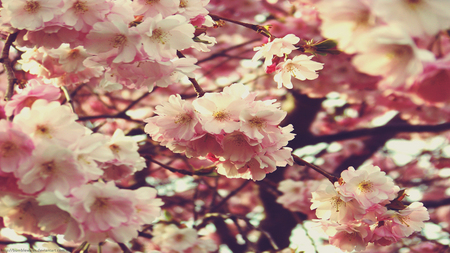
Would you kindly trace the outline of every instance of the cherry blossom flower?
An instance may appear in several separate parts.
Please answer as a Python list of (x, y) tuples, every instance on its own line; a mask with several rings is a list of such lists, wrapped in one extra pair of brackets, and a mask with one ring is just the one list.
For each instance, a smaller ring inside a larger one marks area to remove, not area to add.
[(365, 213), (365, 209), (362, 208), (356, 200), (351, 198), (347, 198), (338, 192), (335, 188), (330, 182), (327, 181), (322, 184), (318, 191), (312, 192), (312, 201), (311, 210), (316, 209), (316, 213), (317, 217), (325, 220), (329, 219), (332, 221), (341, 222), (346, 223), (344, 222), (351, 221), (357, 219), (361, 219)]
[(163, 249), (168, 251), (172, 250), (178, 252), (183, 252), (189, 248), (195, 245), (198, 237), (196, 230), (191, 228), (179, 228), (173, 224), (166, 225), (162, 224), (157, 224), (154, 226), (153, 233), (154, 237), (152, 239), (153, 242), (158, 245)]
[(63, 147), (41, 142), (36, 148), (33, 153), (33, 157), (27, 164), (22, 166), (15, 174), (19, 179), (18, 184), (20, 189), (27, 193), (35, 193), (42, 190), (47, 191), (58, 191), (65, 195), (67, 195), (71, 189), (78, 187), (87, 182), (83, 172), (81, 171), (73, 153), (68, 149)]
[(297, 212), (301, 212), (305, 214), (311, 213), (311, 208), (310, 210), (312, 196), (312, 192), (316, 191), (322, 182), (317, 180), (295, 181), (291, 179), (287, 179), (280, 182), (278, 186), (278, 190), (284, 194), (277, 198), (277, 203), (281, 204), (286, 208), (292, 211)]
[(423, 203), (419, 202), (413, 202), (404, 209), (399, 211), (393, 215), (393, 220), (398, 226), (393, 228), (395, 234), (403, 237), (407, 237), (411, 235), (414, 231), (419, 231), (425, 226), (424, 222), (430, 219), (427, 209), (423, 205)]
[(154, 17), (161, 14), (163, 18), (171, 15), (177, 12), (180, 4), (179, 0), (137, 0), (132, 2), (133, 9), (137, 15), (142, 15), (146, 17)]
[(184, 16), (188, 19), (194, 18), (195, 17), (199, 15), (206, 15), (210, 12), (208, 10), (204, 8), (209, 2), (211, 0), (180, 0), (178, 11), (178, 13)]
[[(161, 132), (162, 136), (182, 140), (189, 140), (194, 137), (194, 136), (198, 130), (196, 129), (199, 122), (199, 119), (192, 104), (181, 99), (180, 95), (173, 95), (169, 97), (169, 101), (162, 103), (162, 105), (157, 106), (155, 112), (159, 116), (144, 120), (144, 122), (152, 122), (158, 127)], [(145, 128), (146, 133), (150, 133), (152, 125), (147, 125)]]
[(135, 212), (133, 200), (123, 195), (112, 181), (105, 184), (99, 182), (88, 185), (84, 185), (78, 188), (72, 189), (71, 193), (73, 197), (71, 200), (69, 211), (75, 219), (86, 227), (88, 231), (97, 232), (104, 232), (128, 222)]
[(64, 10), (64, 15), (61, 15), (61, 19), (66, 25), (74, 27), (74, 29), (78, 31), (82, 30), (86, 30), (86, 31), (96, 23), (104, 20), (106, 16), (109, 12), (112, 6), (111, 2), (104, 0), (99, 1), (97, 0), (69, 0), (65, 2)]
[[(13, 122), (19, 126), (23, 132), (28, 134), (35, 140), (43, 140), (52, 142), (63, 145), (67, 145), (74, 142), (86, 132), (85, 127), (76, 122), (77, 117), (68, 106), (62, 105), (57, 101), (49, 102), (43, 99), (37, 99), (30, 108), (23, 108), (19, 114), (15, 116)], [(58, 115), (58, 117), (54, 117), (54, 115)]]
[(73, 152), (79, 165), (80, 165), (80, 169), (84, 172), (85, 176), (92, 180), (96, 180), (103, 175), (103, 170), (99, 168), (99, 163), (106, 162), (114, 159), (114, 155), (112, 151), (106, 144), (109, 140), (104, 135), (97, 133), (85, 135), (80, 138), (74, 143), (69, 146), (69, 147)]
[(397, 195), (400, 188), (394, 185), (392, 178), (386, 176), (385, 172), (382, 172), (378, 166), (368, 165), (360, 168), (361, 169), (356, 170), (352, 167), (350, 167), (346, 170), (342, 172), (341, 177), (344, 181), (343, 185), (337, 187), (338, 189), (343, 195), (354, 198), (366, 209), (375, 204), (381, 203), (385, 201), (393, 200)]
[(239, 116), (240, 112), (244, 107), (242, 99), (235, 99), (230, 95), (222, 93), (208, 93), (193, 102), (195, 110), (199, 112), (202, 125), (204, 130), (207, 132), (215, 134), (220, 134), (222, 130), (226, 133), (230, 133), (234, 131), (239, 129)]
[(295, 78), (303, 81), (307, 79), (312, 81), (318, 77), (317, 70), (321, 70), (323, 68), (323, 64), (310, 60), (314, 56), (299, 55), (292, 58), (280, 63), (277, 66), (276, 74), (273, 79), (278, 83), (278, 88), (284, 86), (289, 89), (292, 89), (293, 87), (291, 80), (291, 75)]
[[(419, 36), (426, 35), (433, 36), (437, 34), (440, 30), (444, 30), (450, 28), (450, 2), (437, 0), (418, 0), (414, 1), (396, 0), (391, 1), (387, 0), (375, 0), (373, 4), (373, 12), (389, 24), (395, 25), (399, 26), (413, 36)], [(389, 2), (389, 8), (385, 5)]]
[(190, 47), (195, 43), (193, 40), (195, 29), (193, 25), (189, 24), (185, 17), (178, 15), (169, 16), (164, 18), (160, 15), (158, 15), (153, 18), (148, 18), (137, 27), (142, 35), (143, 47), (146, 53), (153, 59), (160, 61), (166, 61), (176, 57), (176, 50), (182, 50)]
[(367, 32), (376, 25), (375, 19), (376, 19), (368, 2), (364, 0), (343, 0), (339, 1), (327, 0), (321, 0), (316, 5), (319, 11), (322, 22), (320, 27), (322, 35), (326, 38), (337, 40), (339, 48), (349, 54), (355, 53), (355, 45), (358, 44), (359, 37)]
[(30, 137), (21, 131), (19, 127), (16, 126), (12, 123), (2, 119), (0, 122), (0, 171), (7, 173), (11, 172), (15, 172), (19, 167), (29, 160), (33, 151), (35, 147), (33, 142)]
[(264, 101), (255, 101), (252, 106), (242, 110), (239, 117), (240, 121), (240, 130), (244, 132), (248, 136), (251, 138), (261, 140), (265, 137), (269, 137), (270, 141), (275, 141), (271, 135), (271, 134), (279, 132), (278, 126), (283, 118), (284, 119), (287, 113), (279, 109), (280, 104), (273, 104), (275, 100), (268, 100)]
[(388, 26), (382, 26), (371, 30), (371, 32), (365, 35), (358, 44), (357, 50), (358, 54), (353, 58), (352, 62), (358, 71), (371, 75), (382, 75), (384, 78), (383, 82), (387, 85), (394, 86), (398, 86), (404, 83), (409, 78), (421, 73), (423, 70), (422, 61), (434, 61), (434, 55), (427, 50), (422, 49), (418, 49), (412, 39), (403, 31), (396, 27)]
[(346, 252), (352, 252), (353, 250), (360, 251), (365, 249), (368, 243), (365, 239), (366, 237), (370, 237), (371, 233), (369, 227), (365, 224), (347, 224), (340, 226), (336, 227), (337, 233), (329, 238), (330, 244), (335, 246)]
[(61, 0), (3, 0), (2, 2), (3, 8), (1, 12), (4, 22), (9, 22), (11, 26), (18, 29), (35, 30), (43, 27), (45, 22), (51, 21), (55, 16), (63, 13), (61, 8), (63, 3)]
[(290, 54), (294, 50), (297, 48), (294, 45), (300, 41), (300, 38), (292, 34), (289, 34), (282, 38), (277, 38), (267, 43), (260, 47), (255, 47), (253, 51), (257, 51), (253, 57), (251, 61), (255, 61), (263, 57), (265, 58), (264, 65), (266, 67), (272, 64), (272, 58), (275, 56), (282, 57), (286, 54)]
[(23, 89), (21, 93), (17, 93), (12, 96), (11, 100), (6, 103), (5, 108), (5, 112), (7, 116), (17, 115), (24, 107), (29, 107), (38, 99), (44, 99), (50, 102), (55, 101), (61, 96), (61, 92), (58, 88), (51, 85), (46, 85), (42, 84), (38, 79), (32, 79), (27, 82), (28, 86), (24, 89)]
[(112, 58), (112, 63), (129, 62), (133, 61), (140, 47), (141, 42), (139, 33), (134, 27), (128, 28), (128, 26), (121, 18), (114, 15), (107, 16), (111, 21), (98, 22), (94, 24), (93, 28), (86, 37), (85, 47), (87, 52), (95, 54), (102, 53), (103, 58)]

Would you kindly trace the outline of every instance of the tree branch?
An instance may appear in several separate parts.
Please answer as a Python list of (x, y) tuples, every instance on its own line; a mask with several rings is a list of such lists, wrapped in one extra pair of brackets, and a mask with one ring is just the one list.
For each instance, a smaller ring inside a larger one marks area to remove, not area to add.
[(14, 32), (16, 33), (9, 34), (4, 45), (4, 47), (2, 51), (0, 60), (3, 64), (5, 70), (7, 74), (8, 85), (6, 90), (4, 100), (8, 102), (11, 98), (13, 94), (14, 90), (14, 86), (17, 80), (9, 58), (9, 54), (10, 48), (12, 44), (16, 39), (18, 34), (18, 32)]

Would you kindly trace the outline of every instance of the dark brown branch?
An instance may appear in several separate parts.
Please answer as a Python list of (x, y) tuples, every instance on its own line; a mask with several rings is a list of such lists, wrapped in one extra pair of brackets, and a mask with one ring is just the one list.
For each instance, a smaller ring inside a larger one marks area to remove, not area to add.
[(326, 171), (319, 167), (306, 161), (295, 155), (292, 155), (295, 163), (301, 166), (308, 166), (308, 167), (313, 169), (317, 172), (321, 174), (327, 178), (333, 184), (338, 181), (338, 177), (335, 176)]
[(132, 253), (132, 251), (123, 243), (118, 243), (119, 247), (121, 248), (124, 253)]
[(4, 47), (1, 54), (1, 61), (7, 74), (8, 85), (6, 90), (4, 100), (8, 102), (11, 98), (13, 94), (14, 90), (14, 86), (17, 80), (12, 65), (11, 67), (11, 62), (9, 58), (9, 54), (10, 48), (12, 44), (16, 39), (18, 34), (18, 32), (14, 32), (16, 33), (9, 34), (5, 42)]
[[(188, 77), (189, 80), (192, 84), (196, 93), (197, 93), (197, 97), (199, 98), (203, 96), (204, 96), (205, 92), (200, 86), (196, 80), (195, 78)], [(185, 56), (179, 51), (177, 51), (177, 56), (180, 58), (185, 58)]]
[(226, 197), (225, 197), (216, 205), (211, 208), (210, 212), (213, 212), (217, 210), (224, 204), (232, 197), (235, 195), (245, 187), (250, 181), (247, 180), (237, 188), (229, 193)]
[(329, 135), (315, 136), (311, 137), (309, 140), (305, 140), (305, 145), (311, 145), (316, 144), (322, 142), (330, 143), (335, 141), (339, 141), (358, 138), (363, 137), (367, 137), (390, 133), (411, 133), (432, 132), (436, 132), (436, 133), (450, 130), (450, 122), (434, 125), (416, 125), (404, 124), (386, 125), (378, 127), (358, 129), (350, 131), (347, 131)]
[[(260, 39), (252, 39), (254, 40), (247, 41), (237, 45), (224, 49), (209, 56), (203, 59), (198, 60), (197, 64), (201, 64), (201, 63), (214, 59), (214, 58), (224, 56), (224, 54), (230, 51), (241, 47), (254, 42), (260, 41)], [(227, 57), (229, 57), (228, 55)]]
[(269, 38), (273, 38), (274, 36), (270, 33), (266, 27), (260, 25), (256, 25), (242, 22), (226, 18), (215, 15), (210, 13), (209, 16), (215, 21), (223, 20), (226, 21), (236, 24), (237, 24), (252, 30), (265, 36)]

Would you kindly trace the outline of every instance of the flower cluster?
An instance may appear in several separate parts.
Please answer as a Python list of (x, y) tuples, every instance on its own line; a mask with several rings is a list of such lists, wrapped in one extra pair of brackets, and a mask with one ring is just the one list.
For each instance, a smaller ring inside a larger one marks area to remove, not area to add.
[(276, 72), (274, 79), (277, 83), (279, 89), (283, 86), (289, 89), (293, 88), (291, 80), (291, 75), (295, 78), (303, 81), (307, 79), (312, 81), (318, 77), (317, 71), (323, 69), (323, 64), (310, 60), (314, 56), (309, 56), (301, 54), (296, 56), (292, 59), (287, 59), (283, 61), (293, 50), (298, 49), (294, 46), (301, 40), (293, 34), (289, 34), (282, 38), (276, 38), (260, 47), (255, 47), (254, 50), (257, 51), (252, 60), (255, 61), (263, 57), (265, 58), (264, 65), (267, 73)]
[(197, 231), (191, 228), (180, 228), (173, 224), (169, 224), (157, 223), (153, 228), (153, 236), (152, 241), (157, 247), (161, 251), (151, 251), (154, 252), (160, 252), (183, 253), (192, 253), (196, 252), (203, 253), (214, 252), (217, 250), (217, 246), (212, 239), (204, 239), (199, 237)]
[(287, 179), (280, 182), (278, 188), (279, 191), (283, 193), (282, 195), (278, 197), (276, 201), (281, 204), (287, 209), (296, 212), (301, 212), (308, 215), (308, 217), (315, 217), (310, 208), (311, 202), (311, 193), (317, 190), (324, 180), (321, 181), (315, 180), (295, 181), (291, 179)]
[(109, 91), (120, 89), (124, 86), (131, 88), (138, 88), (145, 86), (151, 91), (155, 85), (165, 87), (178, 81), (184, 74), (193, 77), (192, 71), (196, 69), (196, 59), (191, 58), (180, 62), (177, 51), (192, 48), (208, 52), (207, 46), (215, 44), (215, 39), (203, 34), (196, 34), (196, 29), (204, 25), (213, 26), (212, 20), (207, 16), (208, 12), (204, 7), (209, 1), (177, 1), (173, 0), (159, 1), (135, 1), (89, 0), (85, 1), (73, 0), (4, 0), (1, 12), (1, 19), (4, 26), (10, 26), (11, 30), (18, 30), (17, 46), (24, 52), (22, 59), (23, 69), (44, 79), (46, 83), (62, 86), (85, 83), (95, 78), (100, 78), (100, 86)]
[(118, 129), (111, 137), (96, 133), (76, 122), (77, 117), (68, 106), (61, 105), (58, 101), (48, 101), (40, 97), (54, 98), (56, 94), (53, 90), (42, 90), (39, 85), (33, 85), (34, 91), (26, 92), (37, 96), (26, 103), (18, 93), (8, 104), (10, 114), (14, 113), (13, 121), (0, 120), (0, 178), (1, 182), (0, 213), (6, 226), (18, 232), (45, 236), (53, 234), (64, 234), (66, 239), (79, 242), (86, 241), (97, 243), (109, 238), (119, 242), (126, 242), (136, 237), (141, 225), (150, 223), (159, 216), (162, 201), (156, 198), (156, 190), (148, 187), (131, 190), (118, 189), (113, 180), (120, 180), (145, 167), (145, 160), (139, 156), (137, 143)]
[(284, 119), (287, 113), (279, 109), (279, 105), (274, 100), (260, 101), (255, 101), (256, 93), (250, 93), (243, 84), (233, 84), (219, 93), (209, 93), (191, 102), (184, 100), (178, 95), (172, 95), (167, 102), (157, 106), (155, 112), (157, 116), (146, 119), (145, 131), (155, 140), (175, 152), (184, 152), (189, 157), (206, 157), (217, 164), (217, 172), (231, 178), (242, 178), (256, 180), (262, 180), (266, 174), (275, 171), (277, 166), (284, 166), (288, 164), (292, 164), (291, 149), (286, 147), (287, 143), (294, 138), (294, 134), (290, 133), (293, 129), (291, 125), (284, 127), (278, 127), (279, 123)]
[(320, 221), (321, 227), (330, 237), (330, 243), (345, 251), (362, 250), (370, 243), (385, 246), (398, 241), (402, 238), (410, 236), (413, 232), (421, 230), (424, 226), (424, 222), (430, 218), (426, 208), (419, 202), (414, 202), (407, 206), (402, 205), (400, 201), (404, 196), (399, 187), (394, 184), (393, 180), (389, 177), (376, 166), (368, 165), (356, 170), (352, 167), (342, 172), (340, 180), (333, 185), (327, 180), (318, 190), (312, 193), (311, 209), (316, 209), (316, 214)]

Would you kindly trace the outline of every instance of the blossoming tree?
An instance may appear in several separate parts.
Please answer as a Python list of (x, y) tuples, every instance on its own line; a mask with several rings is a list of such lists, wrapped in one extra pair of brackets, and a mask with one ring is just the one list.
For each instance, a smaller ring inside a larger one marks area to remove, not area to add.
[[(378, 252), (449, 252), (450, 221), (450, 2), (439, 0), (229, 0), (2, 0), (1, 5), (1, 59), (3, 66), (0, 79), (0, 159), (0, 250), (16, 249), (47, 252), (169, 252), (173, 253), (242, 252), (294, 252), (331, 250)], [(296, 236), (301, 229), (307, 236)]]

